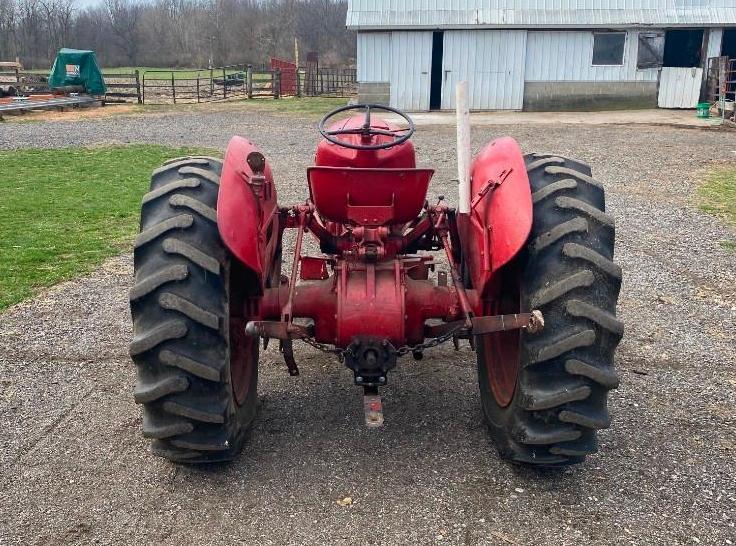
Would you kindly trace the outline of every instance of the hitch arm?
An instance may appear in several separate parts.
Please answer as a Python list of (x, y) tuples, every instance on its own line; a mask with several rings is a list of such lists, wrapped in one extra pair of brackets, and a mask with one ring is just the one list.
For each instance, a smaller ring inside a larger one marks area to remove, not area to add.
[(524, 329), (533, 334), (544, 328), (544, 319), (541, 311), (535, 310), (528, 313), (475, 317), (471, 317), (470, 321), (472, 326), (467, 328), (465, 319), (432, 326), (425, 326), (425, 338), (437, 338), (455, 331), (469, 335), (481, 335), (489, 333), (519, 329)]

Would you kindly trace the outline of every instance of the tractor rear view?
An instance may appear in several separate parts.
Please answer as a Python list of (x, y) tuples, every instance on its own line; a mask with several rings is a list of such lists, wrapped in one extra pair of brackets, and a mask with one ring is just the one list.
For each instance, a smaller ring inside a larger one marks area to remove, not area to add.
[[(343, 361), (363, 395), (366, 426), (378, 427), (384, 422), (380, 391), (404, 357), (419, 359), (443, 342), (468, 343), (475, 351), (482, 406), (492, 437), (503, 458), (539, 466), (577, 463), (597, 450), (596, 430), (608, 427), (607, 393), (618, 385), (612, 357), (624, 330), (615, 313), (622, 271), (613, 261), (614, 221), (605, 211), (604, 190), (581, 162), (547, 154), (524, 155), (511, 137), (491, 141), (471, 163), (461, 145), (460, 195), (458, 209), (447, 206), (442, 197), (428, 202), (427, 193), (434, 171), (416, 167), (412, 119), (397, 110), (370, 104), (339, 108), (322, 120), (315, 164), (307, 169), (308, 197), (296, 205), (279, 205), (272, 171), (264, 155), (249, 140), (233, 136), (223, 161), (205, 157), (179, 158), (154, 171), (150, 191), (143, 199), (140, 234), (135, 241), (135, 283), (130, 293), (134, 330), (130, 351), (138, 372), (135, 400), (144, 406), (143, 435), (151, 439), (154, 454), (192, 464), (233, 459), (256, 413), (259, 352), (269, 342), (278, 343), (290, 375), (300, 375), (292, 344), (300, 340)], [(284, 230), (295, 230), (293, 257), (287, 276), (282, 271)], [(303, 255), (304, 237), (314, 237), (322, 252), (317, 256)], [(400, 126), (376, 116), (382, 110), (404, 119)]]

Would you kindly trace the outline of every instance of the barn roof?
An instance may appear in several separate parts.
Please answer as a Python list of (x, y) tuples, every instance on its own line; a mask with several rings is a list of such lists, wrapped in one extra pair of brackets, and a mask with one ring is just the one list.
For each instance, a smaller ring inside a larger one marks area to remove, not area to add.
[(552, 28), (651, 26), (719, 26), (736, 25), (736, 0), (349, 0), (347, 23), (348, 28), (369, 30), (411, 28), (458, 28), (479, 27), (484, 28), (537, 27)]

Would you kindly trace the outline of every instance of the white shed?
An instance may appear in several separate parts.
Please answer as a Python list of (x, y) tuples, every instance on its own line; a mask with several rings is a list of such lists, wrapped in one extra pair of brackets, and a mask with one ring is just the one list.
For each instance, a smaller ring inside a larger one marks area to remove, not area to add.
[(463, 78), (469, 81), (472, 110), (548, 110), (623, 107), (694, 107), (701, 95), (708, 58), (723, 55), (736, 58), (736, 0), (447, 0), (349, 0), (347, 26), (358, 31), (358, 78), (361, 101), (385, 103), (411, 112), (454, 108), (454, 84)]

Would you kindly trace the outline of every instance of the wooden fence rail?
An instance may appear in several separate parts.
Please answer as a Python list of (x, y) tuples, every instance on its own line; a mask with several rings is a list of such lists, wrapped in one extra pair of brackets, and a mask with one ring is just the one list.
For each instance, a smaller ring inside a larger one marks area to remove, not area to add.
[(163, 71), (153, 70), (144, 72), (141, 85), (142, 93), (142, 102), (146, 104), (195, 103), (208, 102), (233, 98), (247, 98), (264, 97), (281, 98), (281, 76), (279, 70), (255, 70), (251, 65), (238, 65), (209, 70), (196, 71), (196, 77), (189, 77), (192, 71)]
[[(152, 70), (112, 73), (108, 72), (103, 74), (108, 91), (102, 101), (109, 103), (169, 104), (209, 102), (234, 98), (251, 98), (268, 97), (277, 99), (286, 94), (294, 94), (298, 96), (353, 96), (357, 91), (357, 81), (355, 68), (338, 68), (294, 69), (288, 74), (282, 73), (281, 69), (241, 64), (202, 70)], [(44, 74), (3, 69), (0, 73), (0, 85), (16, 86), (21, 93), (48, 91), (47, 78)]]

